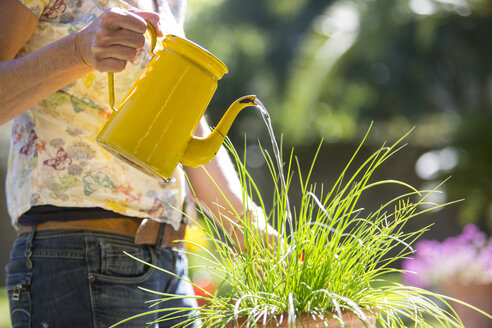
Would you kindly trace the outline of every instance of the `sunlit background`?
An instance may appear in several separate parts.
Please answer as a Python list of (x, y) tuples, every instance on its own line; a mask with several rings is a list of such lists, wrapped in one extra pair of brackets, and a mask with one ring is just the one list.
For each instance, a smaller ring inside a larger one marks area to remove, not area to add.
[[(464, 201), (418, 219), (407, 229), (416, 229), (434, 222), (434, 226), (423, 237), (442, 240), (459, 232), (466, 223), (474, 223), (489, 234), (492, 230), (492, 84), (492, 44), (489, 39), (492, 28), (492, 2), (485, 0), (321, 0), (188, 0), (188, 14), (185, 29), (189, 38), (209, 49), (229, 67), (229, 73), (221, 81), (207, 113), (210, 125), (216, 124), (228, 106), (238, 97), (248, 94), (256, 94), (270, 113), (277, 139), (282, 135), (284, 152), (289, 153), (293, 146), (303, 168), (309, 167), (316, 148), (324, 140), (321, 154), (315, 167), (313, 180), (330, 186), (341, 171), (372, 122), (374, 122), (364, 154), (369, 154), (385, 142), (391, 143), (415, 127), (407, 139), (408, 145), (385, 165), (377, 177), (403, 180), (421, 189), (432, 188), (445, 179), (451, 177), (434, 196), (434, 201), (443, 202), (460, 199)], [(270, 140), (259, 111), (252, 109), (241, 112), (229, 135), (240, 154), (246, 150), (247, 164), (267, 200), (272, 188), (258, 142), (270, 151)], [(8, 261), (8, 252), (15, 235), (6, 212), (2, 188), (1, 199), (0, 261), (3, 267)], [(0, 127), (0, 170), (6, 170), (9, 127), (7, 123)], [(388, 200), (393, 190), (383, 190), (361, 201), (368, 209)], [(294, 189), (291, 201), (295, 207), (296, 202)], [(195, 280), (208, 278), (196, 273)], [(2, 283), (6, 274), (2, 271), (0, 276)]]
[[(190, 1), (186, 31), (189, 38), (205, 46), (225, 62), (231, 72), (220, 81), (218, 90), (207, 113), (211, 125), (216, 124), (229, 104), (238, 97), (247, 94), (257, 94), (271, 114), (277, 139), (283, 136), (284, 152), (290, 152), (292, 147), (306, 165), (310, 164), (315, 149), (323, 138), (324, 144), (316, 173), (320, 183), (331, 184), (334, 177), (338, 175), (371, 123), (374, 122), (367, 149), (368, 153), (385, 142), (392, 142), (414, 128), (407, 140), (408, 146), (390, 162), (382, 176), (408, 181), (419, 188), (429, 188), (452, 176), (435, 196), (437, 201), (466, 200), (431, 216), (437, 225), (429, 232), (441, 240), (447, 235), (459, 232), (466, 223), (475, 223), (488, 232), (492, 227), (491, 187), (492, 177), (492, 135), (489, 131), (492, 121), (492, 70), (490, 34), (492, 30), (492, 2), (483, 0), (415, 0), (405, 1), (383, 0), (346, 1), (314, 0), (250, 0), (206, 0)], [(268, 176), (258, 145), (258, 141), (268, 149), (270, 143), (266, 129), (258, 110), (243, 110), (229, 135), (240, 153), (244, 150), (246, 141), (248, 166), (257, 177)]]

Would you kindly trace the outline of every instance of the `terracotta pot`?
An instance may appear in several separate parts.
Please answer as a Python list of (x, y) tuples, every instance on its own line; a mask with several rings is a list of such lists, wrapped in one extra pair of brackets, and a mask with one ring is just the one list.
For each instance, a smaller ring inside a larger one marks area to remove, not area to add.
[[(305, 313), (297, 317), (296, 323), (296, 327), (320, 328), (322, 327), (339, 328), (342, 326), (334, 319), (327, 315), (324, 321), (316, 317), (314, 319), (312, 315)], [(343, 319), (346, 328), (371, 328), (375, 327), (376, 320), (373, 316), (366, 314), (368, 321), (367, 327), (357, 316), (349, 312), (343, 313)], [(260, 324), (262, 322), (262, 318), (258, 324), (258, 327), (265, 327), (288, 328), (293, 327), (288, 325), (288, 315), (284, 314), (283, 316), (279, 315), (276, 316), (277, 320), (269, 319), (265, 325)], [(239, 318), (235, 327), (241, 328), (248, 327), (245, 318)], [(228, 323), (225, 328), (234, 328), (233, 322)]]
[[(471, 284), (447, 283), (445, 286), (445, 291), (447, 295), (472, 305), (482, 310), (487, 313), (492, 314), (492, 284)], [(465, 328), (492, 328), (492, 320), (470, 308), (460, 304), (452, 302), (451, 304), (463, 322)]]

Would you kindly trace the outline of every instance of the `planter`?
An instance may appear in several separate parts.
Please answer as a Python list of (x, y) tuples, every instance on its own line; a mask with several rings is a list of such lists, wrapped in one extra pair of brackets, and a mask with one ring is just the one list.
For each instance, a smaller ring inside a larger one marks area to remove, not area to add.
[[(309, 314), (305, 313), (297, 317), (296, 324), (295, 326), (288, 324), (288, 314), (281, 315), (277, 315), (276, 320), (269, 319), (264, 326), (262, 318), (256, 327), (270, 327), (283, 328), (300, 327), (319, 328), (324, 327), (337, 328), (341, 328), (341, 326), (336, 319), (326, 315), (324, 321)], [(366, 314), (369, 323), (366, 325), (356, 316), (352, 313), (348, 312), (343, 314), (343, 320), (345, 324), (345, 328), (371, 328), (375, 327), (376, 320), (373, 316)], [(247, 327), (247, 323), (244, 317), (238, 319), (235, 327), (240, 328)], [(227, 328), (233, 328), (234, 324), (231, 322), (225, 326)]]
[[(487, 313), (492, 313), (492, 284), (471, 284), (447, 283), (444, 288), (447, 295), (474, 306), (482, 310)], [(465, 328), (492, 328), (492, 320), (472, 309), (460, 304), (452, 302), (452, 306), (461, 319)]]

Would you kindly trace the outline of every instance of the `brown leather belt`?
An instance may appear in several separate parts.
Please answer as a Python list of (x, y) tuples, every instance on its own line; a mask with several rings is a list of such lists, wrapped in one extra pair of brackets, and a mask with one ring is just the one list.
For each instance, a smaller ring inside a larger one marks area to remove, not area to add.
[[(48, 221), (36, 225), (35, 231), (72, 230), (81, 230), (103, 232), (119, 234), (134, 238), (135, 244), (152, 244), (157, 246), (160, 229), (163, 224), (153, 220), (148, 219), (120, 218), (105, 218), (103, 219), (73, 220), (67, 221)], [(183, 240), (185, 235), (186, 228), (186, 224), (182, 223), (177, 231), (171, 226), (166, 223), (165, 228), (160, 245), (160, 247), (183, 247), (183, 242), (175, 242), (175, 240)], [(32, 231), (32, 226), (21, 225), (18, 230), (18, 235)]]

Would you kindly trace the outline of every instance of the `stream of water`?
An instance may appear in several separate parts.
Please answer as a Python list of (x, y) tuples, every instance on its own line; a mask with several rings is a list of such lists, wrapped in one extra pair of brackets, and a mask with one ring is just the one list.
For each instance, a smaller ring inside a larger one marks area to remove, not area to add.
[[(276, 139), (274, 133), (272, 125), (271, 118), (266, 108), (259, 99), (255, 99), (254, 103), (260, 111), (268, 131), (271, 141), (273, 152), (275, 162), (276, 160), (278, 178), (280, 182), (285, 203), (285, 217), (288, 224), (291, 232), (293, 231), (292, 217), (287, 190), (286, 181), (283, 169), (283, 163), (282, 158), (278, 144)], [(285, 229), (285, 224), (282, 224), (283, 230)], [(284, 231), (280, 232), (284, 235), (287, 233)], [(283, 201), (280, 198), (279, 201)]]

